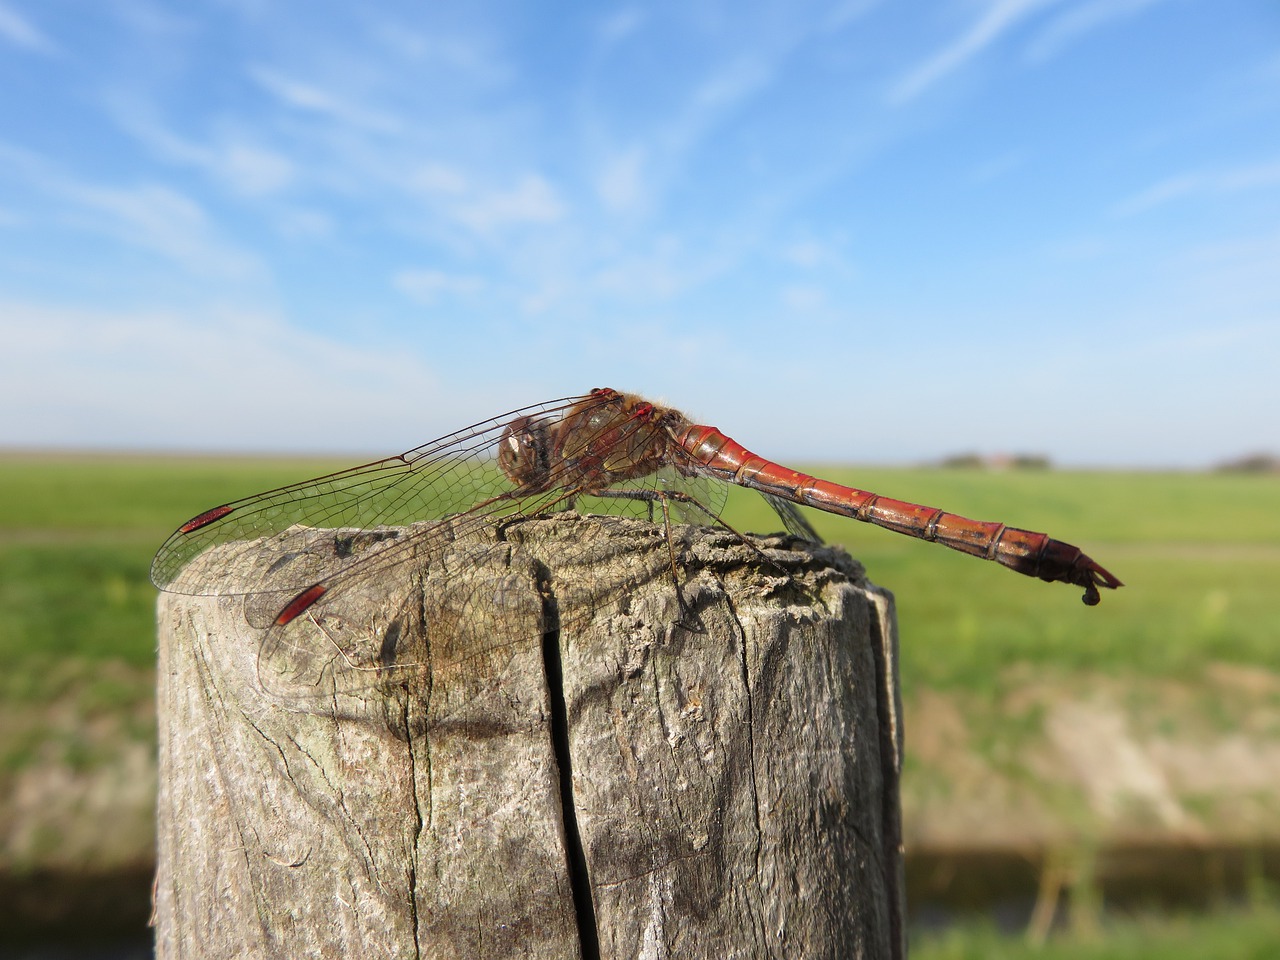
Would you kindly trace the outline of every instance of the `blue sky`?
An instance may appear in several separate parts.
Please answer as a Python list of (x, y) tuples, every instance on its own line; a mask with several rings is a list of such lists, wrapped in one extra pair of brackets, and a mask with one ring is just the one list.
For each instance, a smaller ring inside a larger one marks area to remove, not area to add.
[(1280, 5), (1271, 0), (968, 0), (645, 4), (0, 0), (0, 445), (146, 449), (395, 452), (510, 408), (608, 385), (662, 399), (775, 459), (863, 462), (915, 461), (966, 450), (1043, 452), (1068, 465), (1196, 466), (1259, 449), (1280, 452)]

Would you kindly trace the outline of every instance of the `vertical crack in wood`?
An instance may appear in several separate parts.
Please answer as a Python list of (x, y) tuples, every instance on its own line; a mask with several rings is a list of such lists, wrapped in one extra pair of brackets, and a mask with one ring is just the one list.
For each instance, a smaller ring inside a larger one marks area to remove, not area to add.
[[(411, 715), (416, 705), (413, 697), (404, 700), (404, 728), (411, 733), (407, 739), (407, 753), (409, 765), (409, 783), (414, 805), (414, 827), (409, 855), (408, 876), (410, 921), (413, 931), (414, 957), (421, 957), (423, 938), (422, 919), (419, 915), (418, 904), (419, 861), (423, 833), (434, 813), (431, 797), (431, 741), (429, 736), (416, 737), (412, 735), (417, 719)], [(421, 632), (425, 661), (431, 663), (431, 632), (427, 625), (425, 596), (420, 577), (416, 582), (416, 629)], [(424, 819), (422, 798), (419, 791), (418, 758), (415, 747), (419, 743), (423, 744), (428, 814)], [(421, 710), (424, 726), (430, 716), (432, 694), (434, 690), (433, 673), (428, 672), (420, 704), (417, 709)]]
[[(553, 752), (558, 773), (567, 867), (582, 960), (600, 960), (599, 938), (587, 860), (577, 821), (573, 790), (568, 715), (559, 642), (560, 634), (558, 627), (544, 632), (542, 643), (545, 676), (547, 680), (551, 720), (550, 728)], [(547, 626), (557, 621), (548, 617)]]
[(745, 711), (744, 729), (747, 740), (746, 752), (750, 767), (749, 771), (755, 842), (754, 860), (756, 881), (763, 886), (764, 872), (762, 860), (764, 840), (759, 797), (759, 775), (756, 763), (756, 753), (753, 679), (750, 670), (747, 632), (728, 590), (725, 590), (725, 597), (732, 623), (736, 630), (739, 643), (739, 665), (744, 694), (743, 702)]
[[(407, 754), (409, 766), (409, 780), (415, 811), (414, 828), (412, 836), (412, 844), (409, 852), (408, 879), (409, 918), (413, 931), (414, 956), (418, 958), (421, 954), (422, 936), (423, 932), (418, 911), (418, 869), (421, 838), (425, 826), (418, 789), (417, 757), (415, 747), (416, 740), (411, 736), (407, 743)], [(406, 701), (404, 722), (407, 729), (411, 729), (410, 704)], [(422, 743), (430, 742), (424, 737)]]
[(881, 822), (883, 850), (881, 860), (890, 916), (891, 948), (895, 960), (907, 957), (905, 918), (905, 878), (903, 870), (903, 845), (900, 792), (903, 745), (901, 697), (897, 674), (898, 644), (892, 594), (872, 588), (867, 593), (873, 655), (875, 661), (879, 742), (883, 785)]

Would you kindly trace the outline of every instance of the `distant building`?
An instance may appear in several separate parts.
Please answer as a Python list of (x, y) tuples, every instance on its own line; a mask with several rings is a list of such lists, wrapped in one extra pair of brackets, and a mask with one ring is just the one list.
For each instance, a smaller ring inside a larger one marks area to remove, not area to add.
[(984, 455), (972, 452), (967, 452), (947, 456), (941, 459), (938, 465), (945, 468), (1006, 470), (1012, 469), (1021, 470), (1046, 470), (1052, 467), (1050, 457), (1042, 454), (1000, 454)]
[(1233, 460), (1225, 461), (1216, 465), (1214, 469), (1219, 472), (1258, 473), (1280, 473), (1280, 458), (1275, 455), (1263, 453), (1256, 453), (1243, 456)]

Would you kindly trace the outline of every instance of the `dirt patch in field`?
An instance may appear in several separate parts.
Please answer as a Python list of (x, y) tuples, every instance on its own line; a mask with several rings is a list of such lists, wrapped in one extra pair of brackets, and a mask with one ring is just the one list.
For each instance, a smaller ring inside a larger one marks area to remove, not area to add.
[(69, 667), (66, 676), (49, 679), (61, 691), (53, 701), (39, 704), (0, 700), (0, 755), (5, 759), (0, 772), (0, 874), (48, 871), (99, 873), (148, 862), (153, 858), (155, 793), (157, 784), (154, 732), (154, 673), (112, 661)]
[(1050, 846), (1084, 838), (1094, 845), (1163, 839), (1176, 844), (1280, 837), (1280, 675), (1257, 667), (1216, 664), (1196, 683), (1087, 675), (1040, 679), (1010, 673), (997, 696), (985, 698), (968, 692), (919, 691), (906, 698), (907, 774), (902, 785), (908, 846)]

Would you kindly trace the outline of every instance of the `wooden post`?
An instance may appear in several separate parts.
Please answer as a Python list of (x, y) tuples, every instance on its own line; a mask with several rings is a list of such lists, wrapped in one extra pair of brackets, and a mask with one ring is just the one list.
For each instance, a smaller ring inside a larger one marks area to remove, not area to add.
[[(323, 619), (302, 625), (289, 643), (263, 647), (264, 631), (248, 626), (243, 598), (163, 595), (160, 602), (160, 779), (156, 916), (157, 957), (836, 957), (903, 958), (905, 953), (898, 784), (901, 739), (892, 597), (865, 582), (861, 568), (841, 552), (774, 538), (755, 551), (725, 532), (693, 530), (684, 543), (678, 595), (662, 527), (628, 520), (560, 515), (456, 540), (447, 551), (389, 566), (329, 616), (385, 651), (419, 651), (421, 669), (399, 674), (394, 685), (351, 671)], [(335, 532), (298, 530), (298, 543), (313, 551)], [(280, 665), (294, 653), (305, 666), (290, 676)], [(221, 563), (216, 552), (194, 562)]]

